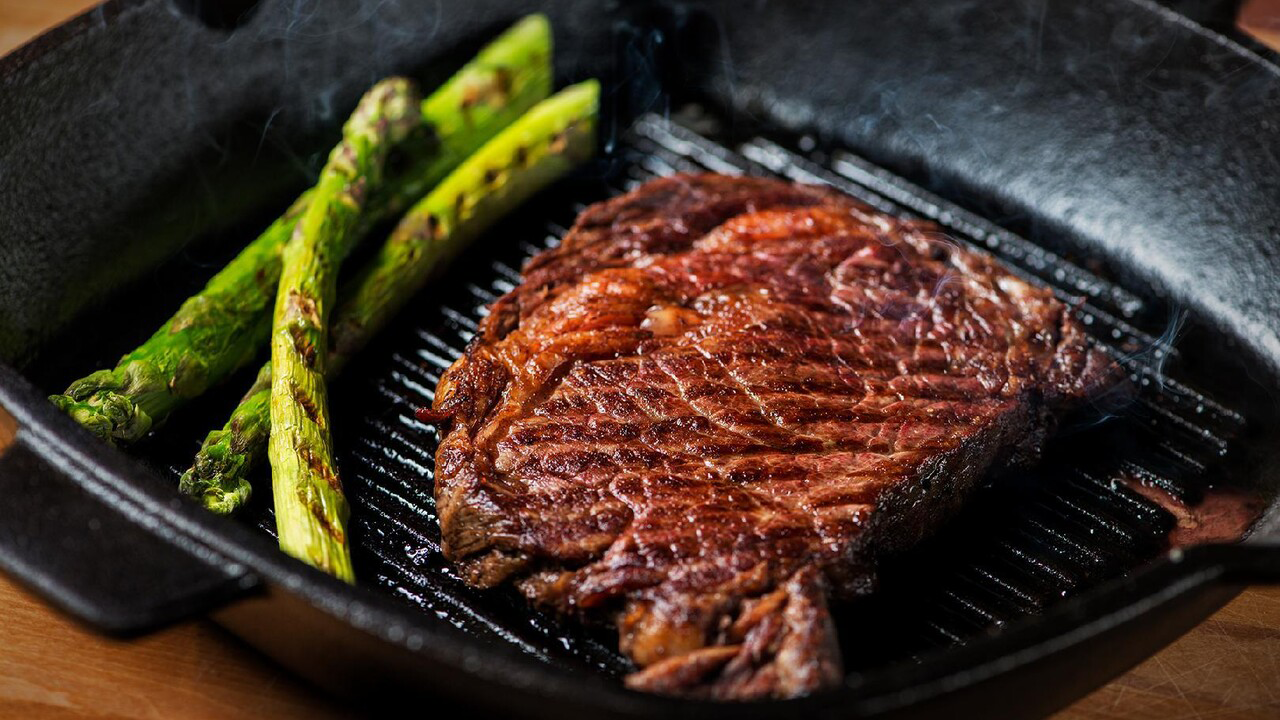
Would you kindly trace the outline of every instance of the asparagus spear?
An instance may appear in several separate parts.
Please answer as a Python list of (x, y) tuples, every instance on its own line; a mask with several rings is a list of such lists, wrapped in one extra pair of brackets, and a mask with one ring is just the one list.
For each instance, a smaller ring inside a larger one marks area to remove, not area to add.
[[(599, 87), (593, 80), (565, 90), (538, 105), (473, 155), (407, 214), (378, 253), (353, 281), (334, 315), (328, 371), (330, 378), (454, 255), (493, 222), (590, 156), (593, 150)], [(190, 470), (183, 474), (181, 490), (200, 499), (209, 510), (227, 515), (245, 502), (251, 491), (247, 475), (261, 460), (271, 420), (267, 411), (272, 369), (268, 362), (224, 428), (210, 433)]]
[(279, 250), (287, 240), (310, 195), (309, 191), (211, 280), (200, 293), (188, 299), (148, 341), (124, 357), (113, 370), (102, 369), (72, 383), (64, 394), (51, 396), (50, 400), (84, 427), (110, 442), (133, 441), (143, 436), (181, 400), (198, 394), (221, 375), (251, 360), (268, 328), (265, 309), (273, 296), (279, 273)]
[[(265, 342), (270, 326), (270, 307), (281, 270), (281, 251), (308, 203), (308, 193), (182, 306), (149, 340), (122, 358), (114, 369), (100, 370), (71, 383), (64, 395), (51, 396), (51, 401), (91, 431), (110, 442), (124, 444), (138, 440), (177, 408), (249, 362)], [(423, 133), (433, 141), (407, 143), (404, 170), (386, 179), (385, 187), (373, 188), (369, 207), (345, 242), (353, 242), (373, 225), (400, 214), (470, 154), (550, 92), (551, 35), (546, 17), (532, 14), (509, 29), (421, 104)]]
[[(267, 361), (223, 428), (208, 433), (192, 466), (180, 477), (179, 488), (184, 494), (198, 499), (210, 511), (224, 515), (230, 514), (247, 502), (253, 490), (248, 478), (250, 472), (261, 463), (267, 446), (270, 429), (271, 362)], [(329, 373), (333, 371), (331, 359)]]
[(271, 336), (273, 378), (269, 405), (275, 431), (270, 436), (269, 453), (273, 471), (279, 541), (283, 550), (349, 582), (355, 580), (345, 539), (346, 505), (331, 457), (327, 396), (323, 376), (327, 352), (329, 307), (336, 292), (336, 271), (365, 205), (370, 187), (375, 187), (391, 146), (411, 133), (419, 117), (408, 81), (392, 79), (379, 83), (366, 94), (344, 128), (344, 141), (333, 150), (305, 210), (283, 252), (281, 277), (277, 292)]

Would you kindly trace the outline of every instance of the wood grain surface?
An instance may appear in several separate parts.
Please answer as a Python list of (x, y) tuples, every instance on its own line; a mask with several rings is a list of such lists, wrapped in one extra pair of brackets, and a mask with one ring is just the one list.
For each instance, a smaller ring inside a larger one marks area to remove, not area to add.
[(97, 0), (0, 0), (0, 55), (4, 54), (48, 28), (97, 4)]
[[(102, 638), (61, 617), (6, 579), (0, 576), (0, 718), (155, 718), (304, 718), (316, 720), (357, 716), (357, 711), (320, 696), (211, 623), (193, 622), (138, 640), (124, 642)], [(1280, 588), (1250, 589), (1210, 619), (1146, 662), (1055, 716), (1054, 720), (1270, 720), (1280, 717)], [(94, 4), (89, 0), (0, 0), (0, 55), (48, 27)], [(1241, 16), (1241, 26), (1280, 49), (1280, 0), (1249, 0)]]
[(8, 580), (0, 577), (0, 700), (0, 718), (130, 720), (274, 718), (323, 720), (350, 717), (354, 714), (293, 678), (210, 622), (195, 622), (136, 640), (119, 641), (101, 637), (56, 614)]

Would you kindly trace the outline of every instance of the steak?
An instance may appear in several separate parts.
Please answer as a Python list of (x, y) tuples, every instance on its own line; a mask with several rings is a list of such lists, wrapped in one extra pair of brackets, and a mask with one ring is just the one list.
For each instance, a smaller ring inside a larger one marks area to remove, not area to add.
[(765, 179), (700, 175), (661, 179), (583, 211), (561, 245), (530, 260), (521, 285), (496, 302), (466, 352), (443, 376), (431, 414), (443, 422), (435, 491), (446, 554), (475, 587), (512, 583), (530, 600), (565, 613), (611, 618), (618, 626), (621, 649), (639, 669), (625, 680), (632, 689), (722, 699), (786, 698), (839, 683), (843, 672), (827, 601), (870, 591), (877, 557), (912, 546), (954, 513), (987, 472), (1033, 461), (1057, 418), (1120, 381), (1115, 364), (1089, 344), (1080, 325), (1050, 291), (1024, 282), (987, 256), (960, 249), (933, 225), (886, 216), (832, 190)]

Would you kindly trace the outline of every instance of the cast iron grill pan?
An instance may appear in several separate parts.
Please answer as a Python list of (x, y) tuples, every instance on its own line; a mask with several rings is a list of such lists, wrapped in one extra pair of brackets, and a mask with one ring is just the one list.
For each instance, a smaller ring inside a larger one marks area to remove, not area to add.
[[(491, 302), (519, 283), (521, 266), (531, 255), (556, 244), (584, 206), (674, 172), (775, 175), (801, 182), (828, 184), (891, 214), (924, 218), (940, 224), (958, 243), (998, 257), (1018, 274), (1050, 287), (1079, 314), (1096, 342), (1126, 368), (1139, 393), (1123, 407), (1102, 405), (1059, 435), (1037, 466), (984, 488), (938, 538), (882, 567), (881, 589), (870, 598), (834, 608), (847, 666), (854, 676), (922, 658), (1039, 614), (1056, 603), (1133, 569), (1163, 553), (1175, 517), (1131, 487), (1137, 481), (1158, 488), (1176, 500), (1194, 503), (1216, 482), (1245, 423), (1241, 414), (1192, 388), (1178, 374), (1179, 352), (1168, 312), (1100, 276), (839, 148), (817, 148), (811, 138), (721, 137), (715, 119), (693, 105), (674, 120), (647, 114), (634, 123), (606, 159), (562, 184), (490, 233), (412, 304), (335, 386), (334, 414), (341, 475), (352, 503), (352, 534), (359, 579), (486, 642), (510, 645), (540, 661), (617, 677), (629, 670), (612, 630), (541, 614), (508, 588), (481, 592), (466, 587), (441, 554), (431, 483), (437, 434), (414, 417), (415, 408), (430, 404), (439, 375), (462, 353)], [(174, 479), (187, 467), (202, 432), (220, 421), (221, 414), (176, 422), (140, 449), (146, 461)], [(268, 476), (255, 478), (256, 501), (243, 520), (273, 534)]]

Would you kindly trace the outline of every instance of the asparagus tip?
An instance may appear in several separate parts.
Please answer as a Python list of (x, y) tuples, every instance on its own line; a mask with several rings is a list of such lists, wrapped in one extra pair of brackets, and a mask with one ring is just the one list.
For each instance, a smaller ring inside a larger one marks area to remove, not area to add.
[(196, 477), (193, 468), (188, 470), (182, 475), (179, 485), (181, 492), (195, 499), (208, 510), (219, 515), (230, 515), (248, 502), (253, 488), (247, 478), (228, 476), (222, 473), (217, 473), (211, 477)]
[(111, 444), (135, 442), (147, 434), (153, 425), (149, 415), (129, 397), (111, 390), (103, 390), (79, 400), (73, 394), (52, 395), (48, 398), (55, 406), (68, 415), (76, 422), (103, 440)]

